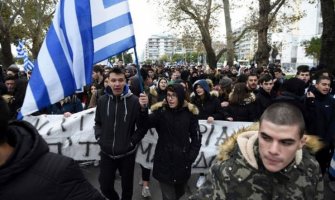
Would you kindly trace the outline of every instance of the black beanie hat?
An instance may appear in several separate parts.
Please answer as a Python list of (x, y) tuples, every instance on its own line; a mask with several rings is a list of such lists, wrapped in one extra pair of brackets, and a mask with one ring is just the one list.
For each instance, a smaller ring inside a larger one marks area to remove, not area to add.
[(176, 93), (178, 100), (178, 106), (176, 107), (180, 108), (182, 107), (185, 99), (185, 93), (184, 88), (181, 84), (175, 83), (176, 84), (172, 84), (168, 86), (167, 91), (171, 91)]

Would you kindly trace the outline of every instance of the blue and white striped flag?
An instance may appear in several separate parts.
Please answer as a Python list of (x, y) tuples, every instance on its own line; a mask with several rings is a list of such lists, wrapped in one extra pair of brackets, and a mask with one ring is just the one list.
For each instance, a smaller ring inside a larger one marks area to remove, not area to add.
[(34, 68), (34, 64), (30, 61), (28, 55), (27, 50), (24, 49), (25, 44), (24, 43), (23, 41), (19, 41), (19, 43), (16, 49), (17, 51), (17, 58), (23, 58), (24, 60), (24, 71), (27, 73), (33, 69)]
[(135, 39), (131, 17), (127, 0), (60, 0), (57, 5), (54, 18), (41, 48), (26, 91), (26, 94), (19, 118), (20, 117), (30, 114), (59, 101), (65, 97), (73, 94), (76, 90), (80, 89), (84, 86), (91, 83), (92, 65), (111, 56), (118, 54), (135, 46)]
[(17, 58), (24, 58), (26, 54), (26, 51), (24, 49), (24, 43), (20, 40), (16, 49), (17, 51)]

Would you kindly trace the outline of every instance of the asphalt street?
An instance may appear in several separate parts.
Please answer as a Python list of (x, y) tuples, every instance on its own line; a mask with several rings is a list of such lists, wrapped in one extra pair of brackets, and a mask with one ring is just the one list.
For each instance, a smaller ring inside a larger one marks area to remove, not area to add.
[[(99, 167), (95, 167), (91, 165), (88, 166), (82, 167), (81, 167), (84, 174), (91, 184), (99, 190), (99, 184), (98, 179), (99, 171)], [(139, 183), (141, 179), (141, 169), (138, 163), (135, 166), (134, 185), (133, 200), (142, 200), (144, 199), (141, 195), (142, 186)], [(160, 190), (159, 183), (152, 177), (151, 176), (150, 187), (151, 194), (152, 196), (148, 199), (155, 200), (162, 200), (161, 192)], [(188, 188), (185, 195), (179, 200), (187, 200), (187, 198), (190, 194), (196, 190), (196, 187), (195, 187), (198, 176), (198, 174), (193, 174), (190, 179), (188, 183)], [(325, 200), (334, 200), (335, 198), (335, 192), (333, 192), (329, 189), (328, 184), (328, 179), (326, 179), (325, 182)], [(116, 188), (120, 195), (121, 187), (121, 181), (120, 177), (118, 177), (115, 184)]]

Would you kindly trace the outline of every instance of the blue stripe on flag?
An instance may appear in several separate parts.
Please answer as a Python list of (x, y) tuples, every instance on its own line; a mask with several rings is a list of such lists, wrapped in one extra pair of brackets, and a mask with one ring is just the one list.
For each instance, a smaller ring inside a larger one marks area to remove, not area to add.
[(128, 1), (126, 0), (103, 0), (104, 8), (107, 8), (119, 3), (123, 2), (124, 1)]
[(34, 99), (39, 101), (35, 101), (39, 110), (51, 104), (47, 89), (44, 81), (42, 77), (38, 66), (38, 62), (36, 62), (36, 67), (34, 67), (34, 70), (33, 75), (29, 81), (29, 84), (33, 92)]
[(107, 33), (112, 32), (116, 30), (129, 25), (132, 24), (132, 19), (130, 13), (127, 13), (120, 16), (103, 23), (94, 27), (93, 28), (93, 35), (94, 39), (98, 38), (106, 34)]
[(82, 43), (84, 59), (85, 67), (84, 65), (85, 74), (86, 84), (90, 84), (91, 83), (92, 75), (93, 65), (92, 65), (94, 57), (94, 46), (93, 42), (91, 18), (90, 8), (90, 1), (77, 1), (76, 4), (76, 11), (78, 20), (78, 24), (80, 28), (80, 32), (82, 41), (81, 40)]
[(66, 45), (69, 52), (69, 57), (70, 55), (71, 60), (73, 60), (73, 54), (72, 49), (70, 45), (69, 40), (67, 36), (67, 33), (65, 24), (64, 7), (65, 1), (60, 1), (61, 5), (60, 3), (60, 22), (59, 26), (62, 30), (63, 31)]
[[(46, 40), (46, 45), (49, 52), (51, 58), (54, 64), (56, 70), (61, 81), (62, 86), (63, 87), (58, 89), (63, 89), (65, 97), (73, 94), (76, 88), (75, 87), (74, 78), (70, 69), (70, 67), (67, 61), (66, 57), (59, 40), (55, 31), (54, 25), (53, 22), (51, 26), (50, 26), (48, 34)], [(47, 66), (43, 66), (41, 67), (45, 67)]]
[(125, 39), (113, 44), (106, 47), (94, 53), (94, 63), (100, 62), (101, 61), (111, 56), (111, 55), (115, 55), (127, 50), (135, 46), (135, 36), (131, 36), (131, 37)]

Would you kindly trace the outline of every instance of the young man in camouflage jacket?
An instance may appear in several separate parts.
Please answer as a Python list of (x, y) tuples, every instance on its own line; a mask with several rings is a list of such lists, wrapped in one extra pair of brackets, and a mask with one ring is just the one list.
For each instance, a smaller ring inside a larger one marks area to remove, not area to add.
[(310, 152), (314, 152), (320, 148), (320, 144), (317, 139), (304, 135), (305, 124), (300, 110), (294, 106), (287, 103), (276, 103), (267, 108), (260, 119), (259, 131), (245, 131), (234, 135), (225, 141), (221, 147), (217, 162), (211, 167), (210, 172), (205, 183), (190, 199), (195, 200), (202, 200), (247, 199), (254, 200), (305, 199), (323, 199), (323, 181), (318, 163)]

